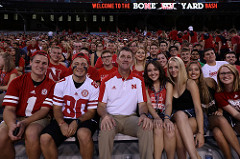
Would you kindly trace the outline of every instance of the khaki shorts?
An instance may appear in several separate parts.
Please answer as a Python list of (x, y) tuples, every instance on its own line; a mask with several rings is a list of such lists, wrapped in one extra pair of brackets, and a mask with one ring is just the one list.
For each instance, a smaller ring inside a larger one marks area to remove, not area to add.
[[(40, 125), (44, 128), (50, 123), (50, 118), (46, 117), (45, 118), (35, 121), (29, 124), (30, 125), (31, 124), (35, 124), (36, 123)], [(26, 118), (28, 117), (17, 117), (17, 121), (21, 121), (25, 119)], [(1, 124), (4, 124), (4, 126), (7, 126), (5, 122), (3, 120)]]

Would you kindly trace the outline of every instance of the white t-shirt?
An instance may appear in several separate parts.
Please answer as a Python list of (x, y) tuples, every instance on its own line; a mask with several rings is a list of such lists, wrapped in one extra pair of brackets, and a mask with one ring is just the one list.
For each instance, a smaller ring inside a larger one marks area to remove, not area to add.
[(211, 65), (205, 64), (202, 68), (203, 75), (206, 79), (208, 77), (213, 78), (217, 83), (217, 74), (218, 70), (222, 65), (227, 64), (229, 63), (225, 61), (216, 61), (216, 65), (214, 66), (209, 66)]

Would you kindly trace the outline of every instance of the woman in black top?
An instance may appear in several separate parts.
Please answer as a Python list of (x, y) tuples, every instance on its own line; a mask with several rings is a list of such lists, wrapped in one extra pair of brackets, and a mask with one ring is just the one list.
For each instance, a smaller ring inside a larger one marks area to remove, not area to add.
[[(168, 63), (167, 72), (169, 79), (173, 84), (172, 95), (172, 108), (166, 108), (166, 114), (170, 114), (173, 110), (173, 119), (175, 123), (176, 127), (177, 146), (177, 150), (178, 158), (186, 158), (186, 150), (191, 158), (194, 159), (200, 158), (196, 149), (197, 148), (203, 146), (204, 142), (203, 118), (203, 113), (201, 107), (200, 97), (198, 87), (196, 83), (192, 79), (187, 79), (187, 75), (184, 63), (178, 56), (170, 58)], [(196, 137), (194, 142), (194, 133)]]
[(240, 150), (240, 145), (234, 131), (231, 126), (223, 115), (222, 110), (223, 109), (218, 109), (215, 103), (214, 95), (216, 88), (216, 83), (214, 79), (210, 78), (203, 78), (202, 70), (201, 69), (201, 65), (197, 62), (190, 62), (187, 67), (187, 69), (188, 77), (196, 82), (199, 88), (200, 93), (201, 103), (204, 113), (208, 116), (209, 122), (209, 127), (212, 131), (215, 138), (226, 159), (231, 159), (232, 157), (230, 148), (229, 143), (238, 154), (239, 156)]

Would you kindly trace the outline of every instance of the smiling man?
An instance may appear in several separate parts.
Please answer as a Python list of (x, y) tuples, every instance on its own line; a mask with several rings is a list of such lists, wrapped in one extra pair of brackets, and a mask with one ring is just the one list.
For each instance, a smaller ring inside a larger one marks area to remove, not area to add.
[(185, 48), (182, 48), (180, 55), (180, 56), (183, 61), (185, 65), (185, 68), (190, 61), (191, 57), (190, 49), (183, 47)]
[(65, 77), (67, 72), (67, 68), (63, 65), (60, 62), (60, 61), (62, 57), (62, 51), (61, 47), (57, 46), (55, 46), (51, 48), (50, 53), (50, 62), (47, 72), (47, 76), (51, 79), (52, 79), (56, 82)]
[(220, 67), (224, 64), (228, 64), (228, 62), (224, 61), (216, 61), (216, 56), (213, 49), (209, 48), (211, 49), (206, 49), (203, 54), (203, 57), (206, 62), (206, 63), (202, 68), (203, 75), (205, 78), (209, 77), (214, 79), (217, 83), (217, 72)]
[(117, 68), (113, 66), (112, 61), (112, 55), (110, 51), (106, 50), (104, 50), (101, 55), (101, 56), (103, 63), (103, 67), (98, 70), (100, 77), (102, 83), (103, 78), (112, 73), (116, 71), (117, 69)]
[(92, 137), (97, 127), (97, 122), (92, 118), (95, 116), (97, 105), (97, 101), (99, 93), (99, 86), (91, 79), (86, 76), (87, 72), (88, 64), (88, 57), (85, 55), (80, 53), (74, 55), (72, 59), (72, 63), (71, 67), (73, 71), (73, 74), (64, 78), (57, 83), (54, 90), (53, 103), (53, 111), (55, 119), (43, 131), (41, 137), (41, 147), (43, 154), (46, 159), (57, 159), (58, 157), (57, 147), (68, 138), (73, 136), (76, 138), (76, 142), (80, 145), (80, 153), (83, 159), (92, 159), (93, 155), (93, 144)]
[(31, 73), (28, 73), (20, 76), (13, 80), (9, 86), (5, 97), (3, 101), (5, 108), (3, 116), (4, 120), (0, 125), (0, 158), (12, 159), (15, 158), (15, 152), (13, 143), (18, 140), (22, 139), (24, 136), (26, 148), (26, 152), (29, 159), (33, 159), (40, 158), (40, 153), (41, 155), (39, 140), (41, 131), (49, 122), (46, 117), (49, 111), (52, 107), (52, 99), (53, 91), (55, 83), (45, 75), (47, 70), (49, 60), (46, 52), (42, 51), (37, 51), (32, 54), (30, 64), (32, 69)]
[[(153, 143), (152, 122), (145, 114), (149, 112), (146, 103), (147, 99), (146, 95), (145, 86), (142, 78), (132, 73), (130, 69), (133, 63), (133, 54), (131, 50), (127, 47), (123, 47), (120, 51), (117, 58), (118, 70), (110, 75), (104, 79), (101, 85), (99, 96), (98, 112), (101, 117), (100, 131), (99, 138), (99, 159), (110, 159), (113, 148), (114, 137), (118, 133), (120, 133), (140, 138), (139, 139), (139, 146), (140, 158), (145, 159), (153, 159)], [(136, 116), (136, 112), (138, 106), (140, 117)]]

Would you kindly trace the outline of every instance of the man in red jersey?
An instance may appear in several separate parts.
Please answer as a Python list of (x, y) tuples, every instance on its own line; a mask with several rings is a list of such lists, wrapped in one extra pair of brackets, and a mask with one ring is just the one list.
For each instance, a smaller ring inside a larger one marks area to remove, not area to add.
[(26, 151), (29, 159), (35, 158), (39, 158), (41, 153), (40, 149), (39, 138), (41, 132), (44, 127), (48, 124), (48, 120), (46, 117), (49, 111), (52, 107), (52, 98), (53, 94), (54, 82), (45, 75), (47, 70), (48, 64), (49, 62), (47, 53), (43, 51), (35, 51), (32, 56), (30, 63), (32, 70), (32, 72), (20, 76), (13, 80), (9, 86), (9, 87), (3, 101), (3, 105), (5, 108), (3, 115), (4, 120), (0, 125), (0, 158), (4, 158), (11, 159), (15, 158), (14, 142), (23, 138), (25, 139)]
[(111, 55), (110, 51), (106, 50), (104, 50), (101, 55), (101, 56), (103, 63), (104, 66), (98, 70), (100, 77), (102, 83), (103, 78), (107, 76), (107, 75), (116, 71), (117, 69), (117, 67), (114, 67), (112, 63), (112, 53)]
[(56, 82), (65, 77), (67, 72), (67, 68), (62, 64), (60, 62), (62, 55), (62, 51), (61, 47), (57, 46), (55, 46), (51, 48), (50, 53), (50, 61), (49, 66), (47, 72), (47, 76), (51, 79), (52, 79)]

